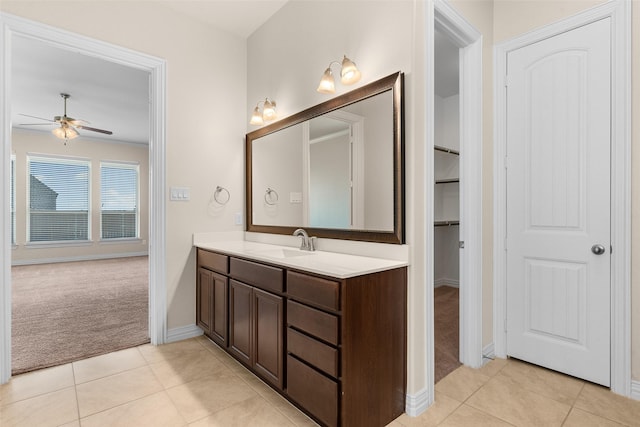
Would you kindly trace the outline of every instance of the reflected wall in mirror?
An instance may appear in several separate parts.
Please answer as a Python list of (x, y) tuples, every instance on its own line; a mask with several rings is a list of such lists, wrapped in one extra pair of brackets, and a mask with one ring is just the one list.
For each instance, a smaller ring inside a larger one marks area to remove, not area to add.
[(387, 77), (250, 133), (246, 136), (247, 231), (289, 234), (296, 228), (304, 226), (311, 234), (322, 237), (393, 243), (404, 243), (404, 202), (403, 76), (400, 72)]

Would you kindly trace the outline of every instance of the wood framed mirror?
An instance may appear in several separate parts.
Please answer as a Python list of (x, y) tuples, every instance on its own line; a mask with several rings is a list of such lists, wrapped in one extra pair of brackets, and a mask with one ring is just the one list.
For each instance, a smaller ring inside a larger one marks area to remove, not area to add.
[(403, 73), (398, 72), (246, 134), (245, 168), (246, 172), (246, 231), (279, 234), (292, 234), (295, 229), (304, 228), (309, 234), (317, 237), (400, 244), (405, 243), (405, 206)]

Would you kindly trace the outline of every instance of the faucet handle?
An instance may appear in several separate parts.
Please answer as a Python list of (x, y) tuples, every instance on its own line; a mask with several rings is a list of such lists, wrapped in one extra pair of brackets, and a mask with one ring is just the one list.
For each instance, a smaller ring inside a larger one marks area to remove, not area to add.
[(309, 238), (308, 249), (308, 250), (313, 251), (317, 250), (316, 249), (316, 245), (317, 237), (313, 236)]

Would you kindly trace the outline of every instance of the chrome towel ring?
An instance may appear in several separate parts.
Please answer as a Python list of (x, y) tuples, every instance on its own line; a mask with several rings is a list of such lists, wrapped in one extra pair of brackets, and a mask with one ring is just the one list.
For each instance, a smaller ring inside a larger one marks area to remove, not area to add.
[(213, 197), (215, 201), (216, 202), (221, 205), (225, 205), (230, 199), (230, 195), (229, 191), (225, 188), (220, 186), (217, 186), (215, 191)]
[(278, 193), (274, 190), (270, 188), (267, 188), (267, 189), (264, 196), (265, 203), (268, 205), (276, 205), (279, 199)]

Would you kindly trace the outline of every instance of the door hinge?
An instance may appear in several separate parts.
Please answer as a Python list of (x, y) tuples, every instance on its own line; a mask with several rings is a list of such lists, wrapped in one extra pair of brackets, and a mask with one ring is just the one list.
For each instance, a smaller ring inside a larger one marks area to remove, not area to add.
[(508, 168), (508, 156), (504, 156), (504, 167), (506, 171)]
[(611, 255), (613, 251), (613, 247), (611, 244), (610, 246), (610, 255)]
[(510, 77), (509, 75), (505, 75), (504, 78), (504, 83), (505, 87), (508, 87), (510, 85), (511, 81), (510, 82)]
[(463, 241), (459, 241), (459, 248), (462, 249), (465, 247), (465, 242)]

